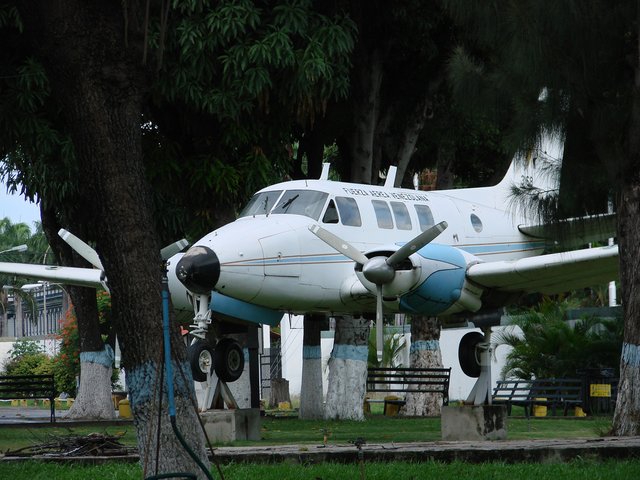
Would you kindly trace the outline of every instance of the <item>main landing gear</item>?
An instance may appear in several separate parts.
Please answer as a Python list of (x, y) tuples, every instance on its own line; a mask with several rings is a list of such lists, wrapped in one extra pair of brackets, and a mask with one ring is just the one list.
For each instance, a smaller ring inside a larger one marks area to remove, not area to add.
[(200, 382), (205, 382), (209, 376), (213, 373), (221, 380), (225, 382), (233, 382), (240, 378), (244, 369), (244, 354), (242, 348), (238, 342), (232, 338), (225, 337), (220, 339), (214, 347), (206, 340), (198, 338), (194, 339), (188, 348), (188, 357), (194, 380)]
[(466, 375), (478, 379), (465, 403), (472, 405), (491, 405), (492, 401), (491, 388), (491, 354), (493, 350), (491, 343), (491, 327), (483, 328), (484, 335), (478, 332), (470, 332), (464, 335), (460, 342), (459, 349), (459, 360), (461, 368)]
[(192, 297), (195, 314), (190, 334), (193, 339), (188, 347), (188, 357), (194, 381), (202, 383), (205, 391), (203, 400), (199, 402), (201, 410), (206, 410), (210, 408), (224, 408), (224, 403), (230, 408), (237, 408), (237, 404), (226, 384), (238, 380), (244, 371), (245, 363), (245, 358), (243, 350), (239, 342), (230, 337), (221, 337), (215, 344), (209, 341), (209, 328), (211, 324), (210, 295), (197, 294)]

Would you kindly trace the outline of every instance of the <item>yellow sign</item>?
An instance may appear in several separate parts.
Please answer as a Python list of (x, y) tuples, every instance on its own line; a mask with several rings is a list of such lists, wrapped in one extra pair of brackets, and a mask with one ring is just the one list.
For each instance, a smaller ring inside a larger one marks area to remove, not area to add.
[(590, 384), (590, 397), (611, 397), (611, 384)]

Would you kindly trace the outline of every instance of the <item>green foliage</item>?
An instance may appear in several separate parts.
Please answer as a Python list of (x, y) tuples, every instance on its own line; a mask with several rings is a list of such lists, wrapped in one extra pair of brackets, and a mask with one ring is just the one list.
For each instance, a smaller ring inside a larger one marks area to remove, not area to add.
[(53, 366), (51, 360), (42, 350), (38, 343), (34, 341), (25, 339), (19, 339), (14, 345), (12, 349), (9, 353), (9, 358), (4, 365), (4, 374), (9, 375), (20, 375), (49, 374), (53, 373)]
[(369, 367), (385, 368), (396, 367), (401, 367), (402, 364), (397, 363), (397, 359), (404, 348), (406, 343), (403, 337), (397, 334), (387, 335), (384, 336), (382, 355), (382, 360), (379, 361), (377, 357), (376, 332), (375, 327), (371, 332), (368, 343), (368, 356), (367, 363)]
[(546, 299), (538, 306), (520, 314), (513, 315), (514, 322), (521, 332), (512, 327), (508, 327), (494, 336), (495, 346), (506, 345), (512, 347), (506, 358), (506, 362), (502, 372), (503, 378), (516, 378), (526, 380), (533, 378), (566, 377), (575, 377), (578, 370), (594, 368), (617, 368), (622, 346), (622, 321), (594, 318), (585, 318), (577, 321), (572, 326), (566, 319), (567, 303)]
[(23, 356), (28, 355), (33, 355), (43, 353), (42, 347), (37, 342), (29, 339), (21, 338), (14, 343), (13, 348), (9, 352), (9, 357), (12, 361), (18, 359)]
[(76, 317), (71, 307), (61, 321), (59, 333), (60, 346), (57, 354), (53, 360), (54, 366), (54, 373), (56, 385), (59, 391), (68, 393), (72, 398), (76, 393), (76, 377), (80, 375), (79, 342), (79, 337)]

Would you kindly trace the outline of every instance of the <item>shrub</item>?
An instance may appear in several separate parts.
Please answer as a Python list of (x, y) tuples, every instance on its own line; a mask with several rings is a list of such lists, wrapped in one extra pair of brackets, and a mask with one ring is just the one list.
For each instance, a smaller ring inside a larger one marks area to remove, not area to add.
[(9, 375), (22, 375), (49, 374), (53, 373), (53, 367), (51, 359), (43, 352), (39, 344), (35, 341), (24, 339), (20, 339), (14, 345), (12, 349), (9, 353), (9, 358), (3, 366), (4, 374)]

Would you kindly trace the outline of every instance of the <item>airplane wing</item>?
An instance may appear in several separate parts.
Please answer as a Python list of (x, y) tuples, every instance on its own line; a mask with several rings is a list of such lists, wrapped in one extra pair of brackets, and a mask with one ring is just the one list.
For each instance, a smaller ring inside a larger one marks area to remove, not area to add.
[(508, 293), (532, 293), (555, 294), (608, 282), (619, 278), (618, 245), (587, 249), (538, 256), (512, 261), (489, 262), (472, 265), (467, 271), (467, 278), (477, 284), (489, 290), (495, 290)]
[(0, 262), (0, 274), (13, 275), (36, 280), (43, 280), (57, 283), (98, 288), (105, 286), (106, 278), (103, 271), (96, 269), (42, 265), (16, 263), (4, 262)]

